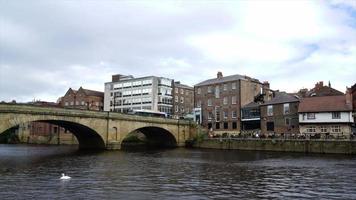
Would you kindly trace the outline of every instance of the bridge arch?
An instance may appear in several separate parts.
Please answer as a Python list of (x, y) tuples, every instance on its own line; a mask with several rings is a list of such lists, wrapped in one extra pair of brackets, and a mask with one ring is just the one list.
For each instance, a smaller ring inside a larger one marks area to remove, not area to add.
[(135, 129), (126, 134), (123, 139), (123, 142), (125, 142), (125, 138), (131, 134), (135, 132), (139, 132), (145, 135), (146, 139), (147, 139), (148, 145), (153, 145), (159, 147), (170, 147), (168, 148), (177, 147), (178, 143), (173, 133), (172, 133), (168, 130), (164, 128), (156, 126), (144, 126)]
[(76, 122), (63, 120), (54, 119), (42, 120), (41, 119), (37, 120), (27, 120), (17, 119), (12, 121), (11, 126), (10, 124), (6, 127), (2, 127), (0, 130), (0, 134), (4, 133), (8, 130), (21, 125), (21, 124), (25, 124), (33, 122), (44, 122), (60, 126), (71, 132), (77, 139), (79, 144), (79, 148), (82, 149), (105, 149), (105, 143), (101, 135), (98, 133), (93, 129), (85, 125)]

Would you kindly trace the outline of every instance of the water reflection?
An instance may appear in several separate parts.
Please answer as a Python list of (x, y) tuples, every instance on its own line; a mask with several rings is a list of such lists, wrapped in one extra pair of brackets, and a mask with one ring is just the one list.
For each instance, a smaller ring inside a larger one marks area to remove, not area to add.
[[(356, 158), (351, 156), (335, 155), (313, 155), (261, 152), (236, 151), (195, 150), (180, 149), (124, 152), (120, 151), (82, 152), (70, 147), (49, 147), (0, 145), (0, 188), (1, 199), (101, 199), (244, 199), (356, 199), (356, 193), (354, 189), (356, 181)], [(70, 181), (63, 182), (58, 179), (63, 172), (72, 177)]]

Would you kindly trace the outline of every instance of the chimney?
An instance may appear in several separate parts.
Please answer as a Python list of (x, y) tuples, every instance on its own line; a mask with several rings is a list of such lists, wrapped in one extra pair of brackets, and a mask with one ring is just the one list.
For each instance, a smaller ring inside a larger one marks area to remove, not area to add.
[(323, 81), (319, 81), (319, 82), (315, 84), (315, 89), (318, 90), (322, 88), (323, 86)]
[(217, 74), (217, 78), (219, 79), (223, 77), (222, 71), (221, 73), (220, 70)]
[(352, 93), (351, 88), (346, 87), (346, 95), (345, 93), (346, 100), (346, 104), (350, 104), (351, 106), (352, 102)]

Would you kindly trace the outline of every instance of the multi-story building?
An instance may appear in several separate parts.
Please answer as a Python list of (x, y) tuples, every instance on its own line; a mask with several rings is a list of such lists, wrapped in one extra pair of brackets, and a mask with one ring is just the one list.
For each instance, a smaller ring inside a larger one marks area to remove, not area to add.
[(264, 81), (263, 86), (262, 93), (256, 96), (253, 101), (246, 105), (242, 106), (241, 111), (241, 129), (248, 132), (252, 130), (255, 134), (256, 133), (261, 130), (260, 111), (260, 106), (267, 101), (270, 101), (273, 97), (274, 93), (275, 92), (269, 89), (269, 83)]
[(173, 114), (176, 118), (183, 117), (193, 112), (194, 102), (194, 88), (180, 83), (181, 82), (174, 82), (173, 89), (173, 110)]
[(266, 102), (260, 106), (261, 122), (261, 134), (265, 136), (269, 136), (273, 135), (276, 136), (296, 134), (299, 133), (298, 120), (298, 110), (299, 98), (293, 95), (288, 94), (284, 92), (275, 92), (275, 96), (271, 100)]
[(103, 107), (104, 93), (102, 92), (91, 90), (85, 89), (81, 87), (77, 90), (74, 90), (70, 88), (68, 90), (65, 95), (61, 98), (60, 103), (61, 106), (65, 108), (70, 108), (86, 110), (91, 110), (102, 111)]
[(301, 100), (298, 111), (299, 115), (299, 121), (300, 133), (304, 134), (308, 137), (325, 138), (331, 137), (334, 138), (349, 138), (352, 133), (352, 125), (354, 122), (352, 115), (352, 104), (351, 93), (347, 91), (346, 95), (336, 96), (329, 96), (317, 97), (305, 98)]
[(222, 133), (227, 132), (236, 133), (240, 133), (241, 127), (241, 107), (253, 101), (256, 96), (260, 94), (263, 87), (263, 83), (259, 82), (259, 80), (251, 78), (247, 76), (238, 75), (234, 75), (223, 77), (222, 72), (217, 72), (217, 78), (207, 80), (197, 84), (194, 87), (195, 106), (200, 112), (201, 122), (202, 126), (214, 131), (216, 133)]
[(164, 112), (170, 115), (172, 114), (172, 98), (173, 80), (168, 78), (161, 77), (151, 76), (136, 78), (132, 76), (126, 76), (118, 74), (112, 76), (112, 82), (105, 83), (104, 102), (104, 110), (109, 111), (126, 113), (133, 110), (150, 110)]

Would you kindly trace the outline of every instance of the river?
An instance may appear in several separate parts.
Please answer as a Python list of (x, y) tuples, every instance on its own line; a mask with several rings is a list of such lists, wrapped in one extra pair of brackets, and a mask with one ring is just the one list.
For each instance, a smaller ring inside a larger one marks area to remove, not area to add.
[[(83, 152), (68, 146), (0, 145), (0, 199), (147, 199), (288, 199), (356, 199), (356, 156), (264, 152), (187, 149), (182, 148), (166, 150), (138, 151), (115, 151)], [(60, 176), (63, 172), (72, 177), (70, 180), (59, 180)]]

